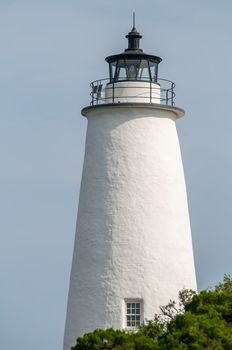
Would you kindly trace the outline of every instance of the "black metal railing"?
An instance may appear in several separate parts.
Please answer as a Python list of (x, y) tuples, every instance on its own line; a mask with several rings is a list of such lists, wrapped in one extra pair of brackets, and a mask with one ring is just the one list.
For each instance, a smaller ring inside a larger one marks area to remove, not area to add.
[[(125, 102), (129, 100), (131, 102), (137, 102), (156, 103), (166, 105), (174, 106), (174, 99), (176, 95), (174, 91), (175, 83), (169, 80), (165, 79), (158, 79), (157, 83), (149, 82), (145, 80), (138, 80), (134, 81), (128, 80), (122, 80), (115, 82), (111, 82), (108, 78), (102, 79), (91, 82), (91, 94), (90, 92), (91, 100), (91, 105)], [(137, 91), (140, 87), (137, 83), (148, 83), (141, 86), (142, 92), (141, 94), (133, 94), (133, 91)], [(128, 96), (120, 94), (125, 87), (130, 94)], [(126, 86), (121, 84), (120, 83), (131, 83)], [(107, 90), (111, 93), (107, 95)], [(131, 85), (132, 81), (136, 84)]]

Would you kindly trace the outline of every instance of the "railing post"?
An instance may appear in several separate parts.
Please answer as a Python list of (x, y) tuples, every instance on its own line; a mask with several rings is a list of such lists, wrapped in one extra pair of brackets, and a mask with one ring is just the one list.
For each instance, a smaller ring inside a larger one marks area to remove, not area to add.
[(91, 93), (92, 101), (91, 103), (93, 106), (94, 102), (93, 89), (93, 85), (91, 84), (92, 91)]
[(114, 81), (113, 84), (113, 97), (112, 95), (113, 99), (113, 104), (114, 102)]
[(152, 90), (151, 79), (150, 82), (150, 103), (152, 103)]
[(168, 105), (168, 92), (169, 90), (167, 88), (166, 93), (166, 105)]
[(172, 107), (174, 104), (173, 98), (174, 96), (174, 92), (173, 91), (174, 87), (174, 83), (172, 81), (171, 90), (171, 94), (172, 92), (171, 99)]
[(98, 80), (97, 83), (96, 94), (97, 106), (98, 104)]

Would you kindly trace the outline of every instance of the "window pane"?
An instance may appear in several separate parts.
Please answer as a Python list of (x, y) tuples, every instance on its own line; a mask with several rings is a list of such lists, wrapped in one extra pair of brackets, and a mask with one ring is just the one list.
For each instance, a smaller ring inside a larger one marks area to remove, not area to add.
[(140, 59), (126, 59), (125, 61), (127, 73), (127, 79), (130, 80), (137, 80), (138, 72), (140, 64)]
[(136, 301), (132, 302), (126, 303), (126, 323), (127, 327), (134, 328), (138, 327), (141, 323), (141, 303), (140, 303), (135, 300)]
[(115, 74), (115, 80), (117, 81), (122, 80), (126, 80), (127, 78), (125, 64), (125, 60), (119, 60), (117, 64), (117, 66)]
[(152, 81), (157, 82), (157, 73), (158, 65), (157, 63), (153, 61), (149, 61), (150, 66), (151, 74)]
[(117, 61), (113, 61), (115, 62), (111, 62), (110, 65), (110, 78), (111, 82), (115, 77), (115, 74)]
[(140, 64), (138, 76), (138, 80), (141, 80), (150, 81), (150, 73), (149, 68), (148, 61), (144, 59), (145, 60), (141, 60), (141, 64)]
[(126, 80), (126, 69), (124, 67), (120, 67), (122, 68), (119, 68), (118, 73), (118, 80)]

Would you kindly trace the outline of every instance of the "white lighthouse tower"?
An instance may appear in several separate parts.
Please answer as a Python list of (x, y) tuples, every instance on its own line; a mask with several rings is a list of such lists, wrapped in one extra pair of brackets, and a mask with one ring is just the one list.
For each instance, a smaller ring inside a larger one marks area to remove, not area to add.
[(82, 178), (72, 267), (64, 342), (64, 350), (69, 350), (78, 337), (97, 328), (109, 328), (133, 330), (146, 319), (151, 319), (159, 310), (159, 306), (165, 304), (171, 299), (176, 299), (179, 291), (183, 288), (196, 289), (195, 273), (186, 190), (179, 143), (175, 125), (176, 119), (184, 116), (184, 110), (174, 106), (174, 83), (166, 80), (158, 79), (158, 66), (161, 61), (160, 57), (144, 53), (139, 47), (140, 35), (134, 26), (128, 36), (128, 47), (123, 53), (107, 57), (109, 68), (109, 79), (92, 82), (92, 104), (81, 111), (88, 121), (85, 154)]

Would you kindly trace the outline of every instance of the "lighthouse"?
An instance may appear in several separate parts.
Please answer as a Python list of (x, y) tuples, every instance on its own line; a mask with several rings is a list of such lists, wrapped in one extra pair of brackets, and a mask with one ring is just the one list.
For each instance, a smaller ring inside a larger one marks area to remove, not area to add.
[(64, 341), (64, 350), (69, 350), (78, 337), (97, 328), (105, 329), (110, 328), (135, 331), (141, 323), (147, 319), (153, 319), (155, 313), (159, 312), (159, 306), (165, 304), (171, 299), (177, 299), (178, 293), (182, 288), (190, 288), (196, 290), (196, 282), (189, 215), (184, 175), (178, 137), (176, 129), (176, 120), (184, 116), (184, 110), (175, 106), (175, 84), (171, 81), (159, 78), (158, 68), (162, 58), (144, 52), (140, 47), (141, 35), (134, 26), (127, 36), (128, 46), (124, 52), (107, 57), (106, 61), (109, 66), (109, 78), (91, 82), (91, 93), (92, 99), (89, 105), (82, 110), (82, 114), (88, 121), (84, 161), (80, 193), (76, 232), (70, 282)]

